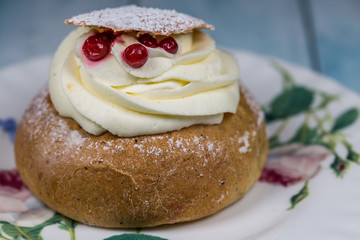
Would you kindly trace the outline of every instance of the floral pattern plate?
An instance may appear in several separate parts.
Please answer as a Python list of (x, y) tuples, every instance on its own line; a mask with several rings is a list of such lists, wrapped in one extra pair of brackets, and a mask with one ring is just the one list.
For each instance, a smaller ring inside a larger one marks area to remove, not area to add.
[(359, 96), (328, 78), (305, 69), (279, 60), (270, 59), (243, 52), (234, 51), (241, 67), (241, 80), (251, 91), (262, 105), (268, 125), (268, 130), (271, 149), (268, 160), (260, 179), (244, 198), (216, 214), (198, 221), (146, 229), (111, 230), (92, 227), (77, 223), (49, 209), (36, 199), (22, 182), (15, 168), (12, 142), (13, 142), (17, 123), (31, 99), (47, 81), (50, 57), (41, 57), (0, 70), (0, 145), (1, 156), (0, 167), (0, 239), (105, 239), (110, 240), (133, 239), (151, 240), (170, 239), (349, 239), (360, 239), (360, 189), (357, 185), (360, 181), (360, 121), (359, 117), (360, 101)]

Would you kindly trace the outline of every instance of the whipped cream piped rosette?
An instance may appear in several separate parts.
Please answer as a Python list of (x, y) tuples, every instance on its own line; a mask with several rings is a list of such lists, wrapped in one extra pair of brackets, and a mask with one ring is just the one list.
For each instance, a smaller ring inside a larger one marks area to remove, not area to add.
[(107, 131), (119, 136), (132, 136), (161, 133), (179, 129), (197, 124), (220, 124), (225, 112), (235, 113), (240, 98), (238, 83), (239, 72), (237, 63), (233, 56), (216, 48), (214, 40), (199, 28), (211, 29), (214, 27), (198, 19), (174, 11), (128, 6), (115, 9), (107, 9), (77, 16), (65, 21), (67, 23), (81, 26), (69, 34), (58, 48), (51, 66), (49, 85), (51, 99), (58, 112), (63, 116), (73, 118), (88, 132), (97, 135)]

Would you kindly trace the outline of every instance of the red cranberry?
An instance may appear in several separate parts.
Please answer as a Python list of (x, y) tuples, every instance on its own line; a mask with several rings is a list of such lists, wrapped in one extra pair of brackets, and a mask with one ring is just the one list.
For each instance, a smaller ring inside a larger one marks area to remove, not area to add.
[(123, 53), (123, 58), (124, 60), (130, 67), (135, 68), (139, 68), (143, 66), (146, 62), (148, 58), (148, 52), (146, 48), (143, 45), (139, 44), (132, 44), (125, 49)]
[(139, 42), (146, 46), (151, 48), (155, 48), (158, 47), (158, 43), (157, 43), (156, 39), (149, 34), (144, 34), (140, 36), (138, 40), (139, 40)]
[(93, 35), (87, 38), (82, 47), (82, 48), (84, 54), (89, 60), (94, 61), (98, 61), (102, 59), (109, 53), (111, 41), (113, 40), (113, 33), (109, 31), (105, 32)]
[(175, 40), (175, 39), (171, 37), (168, 37), (160, 41), (159, 46), (166, 51), (170, 53), (175, 54), (178, 50), (178, 45)]

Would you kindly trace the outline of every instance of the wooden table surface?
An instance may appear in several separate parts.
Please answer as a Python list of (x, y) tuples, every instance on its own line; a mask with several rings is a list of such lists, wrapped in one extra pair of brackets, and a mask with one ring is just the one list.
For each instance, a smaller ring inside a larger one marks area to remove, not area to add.
[(74, 27), (63, 24), (64, 19), (77, 14), (108, 7), (115, 7), (128, 4), (135, 4), (143, 6), (173, 9), (201, 18), (215, 26), (216, 30), (209, 33), (215, 38), (218, 46), (245, 50), (263, 55), (276, 57), (295, 63), (322, 73), (335, 79), (344, 85), (360, 93), (360, 0), (236, 0), (136, 0), (95, 0), (91, 1), (69, 0), (0, 0), (0, 68), (38, 56), (52, 54), (61, 41)]

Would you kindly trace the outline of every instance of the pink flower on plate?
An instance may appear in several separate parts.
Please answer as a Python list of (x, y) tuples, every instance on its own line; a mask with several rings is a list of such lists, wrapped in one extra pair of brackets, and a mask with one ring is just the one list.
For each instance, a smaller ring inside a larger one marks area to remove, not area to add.
[(31, 198), (31, 193), (22, 181), (17, 171), (14, 169), (7, 171), (0, 171), (0, 212), (21, 212), (27, 210), (25, 202), (30, 196)]
[(299, 182), (307, 180), (315, 175), (320, 168), (320, 163), (332, 155), (329, 150), (319, 145), (311, 145), (307, 146), (300, 144), (291, 144), (283, 146), (271, 150), (259, 181), (282, 185), (286, 186), (295, 184)]
[(26, 186), (22, 181), (19, 174), (15, 168), (11, 170), (0, 170), (0, 221), (6, 221), (16, 225), (30, 227), (37, 225), (52, 217), (54, 213), (53, 211), (45, 207), (39, 200), (35, 198)]

